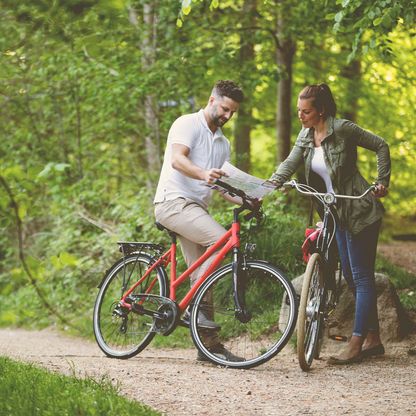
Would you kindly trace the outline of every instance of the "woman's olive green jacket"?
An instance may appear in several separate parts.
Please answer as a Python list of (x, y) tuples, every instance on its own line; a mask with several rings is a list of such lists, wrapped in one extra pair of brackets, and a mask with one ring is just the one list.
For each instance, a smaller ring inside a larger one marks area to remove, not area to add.
[[(328, 130), (322, 144), (325, 161), (335, 194), (360, 195), (370, 186), (360, 173), (357, 167), (357, 145), (376, 152), (378, 176), (374, 182), (389, 187), (391, 167), (389, 148), (386, 142), (380, 137), (359, 127), (351, 121), (329, 117), (327, 121)], [(326, 191), (324, 184), (320, 177), (311, 170), (311, 163), (314, 151), (313, 129), (303, 128), (300, 132), (294, 146), (286, 160), (280, 164), (270, 179), (281, 185), (291, 177), (304, 162), (306, 180), (308, 184), (322, 192)], [(355, 234), (381, 218), (384, 212), (381, 202), (370, 193), (361, 200), (338, 200), (337, 209), (341, 227)]]

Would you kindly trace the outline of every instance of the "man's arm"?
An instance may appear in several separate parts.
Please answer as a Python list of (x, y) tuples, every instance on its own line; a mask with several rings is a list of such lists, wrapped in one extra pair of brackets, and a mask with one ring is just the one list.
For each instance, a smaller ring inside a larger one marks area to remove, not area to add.
[[(221, 178), (223, 176), (227, 176), (223, 170), (214, 168), (207, 170), (205, 170), (194, 164), (188, 157), (190, 150), (187, 146), (180, 144), (172, 144), (172, 167), (185, 175), (194, 179), (203, 180), (209, 184), (214, 184), (216, 180)], [(232, 197), (231, 195), (219, 193), (223, 198), (229, 202), (239, 205), (242, 205), (242, 199), (237, 196)]]
[(220, 169), (215, 169), (215, 168), (207, 170), (201, 168), (193, 163), (188, 157), (190, 150), (187, 146), (180, 144), (176, 143), (172, 145), (172, 167), (180, 172), (186, 176), (191, 178), (205, 181), (209, 184), (213, 184), (215, 180), (219, 179), (224, 175), (226, 175), (226, 173)]

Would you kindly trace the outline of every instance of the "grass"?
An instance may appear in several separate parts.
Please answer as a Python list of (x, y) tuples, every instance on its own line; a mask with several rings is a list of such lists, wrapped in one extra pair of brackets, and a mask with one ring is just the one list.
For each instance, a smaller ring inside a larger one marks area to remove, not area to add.
[(142, 416), (156, 416), (161, 414), (146, 406), (120, 396), (117, 389), (111, 384), (110, 380), (104, 378), (99, 382), (89, 378), (85, 379), (73, 378), (49, 372), (30, 364), (23, 364), (0, 356), (0, 416), (57, 416), (125, 416), (129, 415)]

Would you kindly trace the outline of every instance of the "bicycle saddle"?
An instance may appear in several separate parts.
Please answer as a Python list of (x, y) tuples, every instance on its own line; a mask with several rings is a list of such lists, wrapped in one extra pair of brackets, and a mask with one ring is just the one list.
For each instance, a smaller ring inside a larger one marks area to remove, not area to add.
[(161, 231), (166, 231), (172, 238), (176, 237), (176, 233), (172, 231), (166, 227), (164, 226), (160, 223), (156, 221), (155, 224), (157, 228)]

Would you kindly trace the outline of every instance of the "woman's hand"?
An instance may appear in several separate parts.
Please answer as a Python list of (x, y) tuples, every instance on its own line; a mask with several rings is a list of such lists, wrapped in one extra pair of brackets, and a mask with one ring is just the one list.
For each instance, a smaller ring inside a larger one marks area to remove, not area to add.
[(388, 194), (388, 190), (384, 185), (380, 184), (376, 184), (374, 189), (373, 194), (375, 197), (380, 198), (385, 196)]

